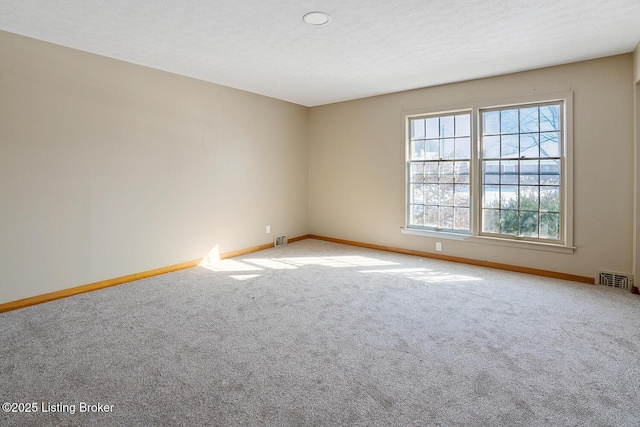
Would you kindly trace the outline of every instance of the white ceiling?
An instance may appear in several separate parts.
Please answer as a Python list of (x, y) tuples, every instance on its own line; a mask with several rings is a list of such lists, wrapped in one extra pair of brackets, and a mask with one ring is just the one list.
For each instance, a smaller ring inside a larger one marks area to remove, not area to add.
[[(630, 52), (640, 40), (640, 0), (258, 0), (0, 0), (0, 29), (73, 48), (309, 106), (313, 106), (411, 89), (502, 74)], [(303, 23), (302, 15), (316, 9), (332, 15), (332, 23), (316, 28)]]

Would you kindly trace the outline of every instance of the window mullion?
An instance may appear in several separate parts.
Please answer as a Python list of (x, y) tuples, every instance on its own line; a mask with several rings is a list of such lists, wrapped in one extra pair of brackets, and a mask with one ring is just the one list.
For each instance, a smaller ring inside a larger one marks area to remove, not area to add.
[(471, 116), (471, 144), (472, 144), (470, 169), (471, 179), (470, 187), (471, 207), (471, 233), (475, 236), (479, 235), (481, 223), (482, 205), (482, 184), (481, 177), (482, 171), (481, 158), (481, 142), (480, 138), (481, 132), (481, 124), (479, 118), (479, 109), (473, 108)]

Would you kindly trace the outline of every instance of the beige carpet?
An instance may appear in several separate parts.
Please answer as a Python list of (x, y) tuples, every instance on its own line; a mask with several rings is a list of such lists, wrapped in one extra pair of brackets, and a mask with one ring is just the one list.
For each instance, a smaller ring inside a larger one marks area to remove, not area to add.
[[(203, 267), (197, 267), (0, 315), (0, 399), (4, 402), (35, 403), (38, 413), (0, 413), (0, 425), (109, 425), (375, 426), (403, 425), (448, 426), (640, 426), (640, 297), (621, 290), (345, 246), (314, 240), (307, 240)], [(80, 412), (82, 403), (112, 405), (113, 412)]]

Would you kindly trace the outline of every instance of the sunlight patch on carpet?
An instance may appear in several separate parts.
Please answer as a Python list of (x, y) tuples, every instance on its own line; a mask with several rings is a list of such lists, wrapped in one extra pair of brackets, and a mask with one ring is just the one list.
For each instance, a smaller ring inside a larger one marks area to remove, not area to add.
[(440, 272), (425, 268), (399, 268), (397, 269), (388, 269), (366, 270), (359, 271), (360, 273), (367, 274), (377, 274), (379, 273), (383, 274), (402, 275), (410, 279), (427, 282), (449, 282), (472, 281), (480, 281), (484, 279), (470, 276)]

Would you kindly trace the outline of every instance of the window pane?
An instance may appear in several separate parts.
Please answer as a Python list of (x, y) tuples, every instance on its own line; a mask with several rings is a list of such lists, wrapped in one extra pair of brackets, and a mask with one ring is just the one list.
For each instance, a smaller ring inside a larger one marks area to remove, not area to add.
[(560, 160), (540, 160), (540, 184), (547, 185), (560, 185)]
[(411, 146), (412, 146), (411, 155), (411, 160), (424, 160), (425, 158), (425, 141), (423, 140), (415, 140), (417, 141), (412, 141)]
[(500, 211), (491, 209), (483, 209), (482, 228), (482, 232), (495, 233), (500, 233)]
[(559, 132), (545, 132), (540, 134), (540, 157), (559, 157), (560, 153), (560, 136)]
[(501, 139), (501, 158), (515, 158), (519, 157), (519, 139), (518, 135), (503, 135)]
[(500, 161), (487, 161), (483, 163), (483, 183), (488, 184), (499, 184), (500, 180)]
[(541, 187), (540, 194), (540, 212), (560, 212), (560, 194), (559, 187)]
[(538, 237), (538, 212), (520, 212), (520, 228), (519, 233), (521, 236), (532, 237)]
[(424, 226), (433, 227), (438, 227), (438, 207), (436, 206), (427, 206), (425, 212)]
[(538, 166), (538, 160), (521, 160), (519, 165), (520, 173), (519, 177), (521, 186), (527, 184), (533, 185), (537, 185), (539, 183)]
[(425, 159), (430, 160), (436, 160), (440, 158), (439, 144), (439, 140), (435, 139), (437, 140), (427, 140), (425, 144), (426, 144), (426, 150)]
[(432, 183), (437, 183), (438, 181), (438, 173), (439, 169), (438, 164), (437, 162), (429, 162), (424, 164), (425, 178), (425, 182)]
[(470, 230), (470, 208), (460, 208), (456, 207), (454, 210), (455, 219), (454, 222), (454, 228), (457, 230)]
[(426, 134), (427, 138), (439, 138), (440, 136), (440, 127), (439, 122), (440, 122), (439, 118), (435, 117), (437, 118), (427, 118), (426, 121)]
[(518, 187), (514, 185), (500, 185), (500, 207), (503, 209), (518, 209)]
[(538, 132), (538, 107), (529, 107), (520, 109), (520, 133), (534, 132)]
[(500, 187), (497, 185), (483, 185), (483, 207), (488, 208), (500, 208)]
[(465, 114), (463, 115), (459, 115), (455, 116), (455, 136), (460, 137), (469, 136), (471, 135), (470, 130), (470, 114)]
[(440, 207), (439, 212), (440, 218), (440, 227), (447, 229), (454, 229), (454, 209), (451, 207)]
[(454, 116), (448, 116), (440, 118), (440, 131), (441, 129), (440, 136), (443, 137), (453, 137), (455, 134)]
[(520, 136), (520, 156), (528, 158), (535, 158), (539, 157), (539, 134), (524, 134)]
[(470, 138), (455, 138), (455, 159), (470, 159)]
[(435, 184), (427, 184), (424, 188), (425, 196), (425, 200), (427, 204), (430, 204), (435, 205), (439, 203), (439, 185)]
[(454, 159), (455, 155), (455, 145), (453, 137), (448, 139), (442, 139), (441, 142), (441, 158), (444, 159)]
[(502, 134), (517, 133), (519, 129), (518, 116), (518, 109), (513, 109), (509, 110), (501, 110), (500, 115), (501, 126), (500, 131)]
[(421, 184), (412, 184), (411, 187), (411, 202), (414, 203), (420, 204), (424, 203), (424, 186)]
[(518, 197), (517, 186), (509, 186), (501, 185), (500, 188), (500, 207), (503, 209), (514, 209), (514, 210), (518, 209)]
[(544, 238), (558, 240), (560, 237), (560, 215), (557, 213), (540, 213), (540, 228), (539, 226), (540, 234), (540, 238)]
[(417, 225), (421, 226), (424, 225), (424, 209), (422, 205), (412, 205), (411, 212), (411, 216), (410, 220), (412, 225)]
[(453, 175), (453, 162), (440, 162), (439, 165), (440, 175)]
[(456, 185), (454, 191), (454, 206), (470, 206), (470, 192), (469, 194), (470, 189), (469, 185)]
[(425, 137), (425, 120), (423, 119), (417, 119), (419, 120), (413, 119), (415, 120), (411, 120), (412, 129), (411, 132), (411, 138), (416, 139), (424, 139)]
[(535, 186), (519, 186), (519, 209), (522, 211), (533, 211), (538, 212), (539, 208), (539, 187)]
[(470, 162), (466, 161), (467, 162), (455, 162), (454, 167), (454, 183), (470, 183)]
[(444, 184), (452, 184), (454, 181), (454, 175), (452, 174), (445, 174), (441, 173), (439, 177), (439, 183)]
[(517, 159), (512, 161), (501, 161), (501, 175), (500, 180), (501, 178), (500, 184), (518, 184), (518, 163)]
[(417, 182), (419, 183), (423, 182), (424, 178), (424, 170), (423, 163), (420, 162), (410, 163), (410, 182)]
[(517, 210), (500, 210), (500, 231), (502, 234), (517, 235), (519, 231), (519, 216)]
[(483, 116), (483, 135), (496, 135), (500, 133), (500, 111), (491, 111), (489, 112), (484, 112), (482, 116)]
[(483, 146), (483, 158), (500, 158), (500, 136), (488, 136), (483, 138), (482, 144)]
[(559, 105), (551, 105), (547, 106), (540, 106), (540, 132), (549, 131), (560, 130), (560, 112)]
[(454, 194), (454, 188), (453, 184), (440, 184), (440, 205), (453, 206)]

